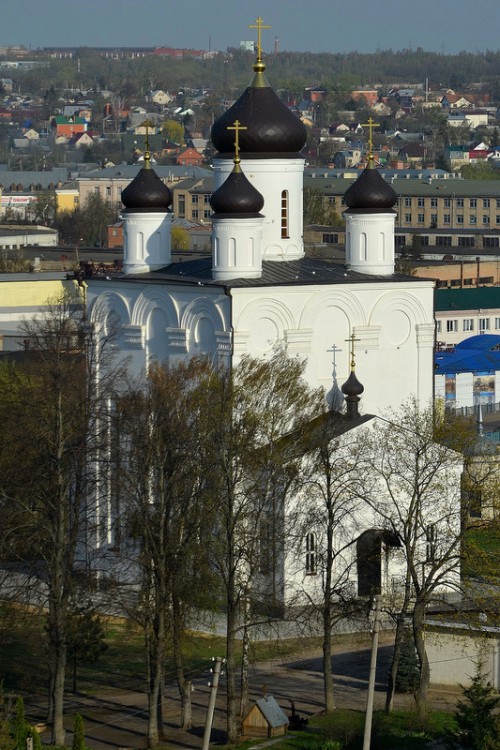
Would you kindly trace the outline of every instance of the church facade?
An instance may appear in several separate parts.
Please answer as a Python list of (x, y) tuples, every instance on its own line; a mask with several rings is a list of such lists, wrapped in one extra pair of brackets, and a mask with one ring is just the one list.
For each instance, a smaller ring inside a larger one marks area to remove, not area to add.
[[(262, 58), (257, 56), (252, 81), (238, 100), (213, 126), (215, 190), (210, 203), (213, 211), (212, 258), (172, 264), (170, 251), (171, 193), (156, 175), (146, 154), (144, 166), (122, 195), (125, 230), (123, 274), (104, 279), (90, 278), (87, 291), (88, 317), (99, 327), (117, 329), (116, 348), (136, 380), (144, 377), (152, 361), (173, 363), (201, 353), (231, 368), (245, 355), (269, 357), (277, 343), (283, 343), (288, 354), (306, 360), (305, 376), (310, 385), (323, 387), (332, 410), (342, 406), (344, 398), (339, 385), (348, 379), (354, 357), (357, 375), (364, 386), (362, 412), (377, 415), (410, 399), (428, 407), (433, 397), (433, 356), (434, 350), (433, 281), (397, 275), (394, 266), (394, 227), (396, 194), (374, 168), (373, 158), (346, 194), (346, 264), (339, 265), (305, 256), (303, 242), (303, 147), (307, 136), (303, 124), (281, 102), (266, 80)], [(354, 523), (359, 533), (376, 523), (372, 517)], [(375, 541), (381, 551), (392, 543), (379, 534)], [(300, 570), (293, 570), (294, 581), (303, 576)], [(283, 582), (287, 577), (288, 561), (282, 569)], [(295, 567), (300, 556), (295, 555), (290, 565)], [(103, 544), (113, 544), (111, 536)]]

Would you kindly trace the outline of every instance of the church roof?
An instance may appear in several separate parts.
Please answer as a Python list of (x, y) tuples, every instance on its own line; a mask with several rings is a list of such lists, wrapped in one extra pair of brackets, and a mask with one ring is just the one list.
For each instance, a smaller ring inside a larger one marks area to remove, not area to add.
[(172, 200), (172, 195), (170, 190), (162, 181), (150, 166), (148, 160), (145, 167), (140, 170), (130, 184), (122, 191), (121, 198), (125, 208), (133, 211), (148, 212), (166, 212), (171, 204)]
[(380, 174), (377, 169), (367, 166), (362, 172), (356, 181), (347, 189), (344, 197), (344, 201), (350, 210), (373, 211), (386, 211), (393, 208), (397, 200), (397, 195), (393, 188), (386, 182)]
[(251, 158), (287, 157), (298, 154), (304, 146), (307, 138), (307, 132), (304, 125), (279, 98), (270, 86), (263, 72), (266, 65), (259, 59), (254, 66), (255, 74), (252, 81), (239, 98), (212, 126), (211, 135), (212, 144), (220, 155), (234, 154), (234, 132), (228, 129), (237, 121), (246, 128), (239, 133), (239, 146), (242, 157)]
[(308, 257), (286, 262), (264, 260), (262, 266), (262, 275), (257, 278), (240, 278), (227, 280), (222, 283), (212, 279), (212, 257), (203, 258), (179, 263), (173, 263), (163, 269), (148, 273), (120, 277), (120, 281), (156, 282), (165, 284), (169, 282), (196, 283), (230, 287), (291, 286), (333, 284), (392, 283), (396, 282), (415, 283), (430, 282), (426, 279), (395, 274), (389, 276), (366, 274), (349, 270), (346, 266)]
[(215, 218), (220, 218), (224, 216), (247, 216), (260, 216), (259, 212), (262, 208), (264, 204), (264, 199), (260, 192), (252, 185), (241, 170), (242, 169), (236, 163), (233, 170), (227, 178), (222, 184), (212, 195), (210, 199), (210, 204), (214, 212)]

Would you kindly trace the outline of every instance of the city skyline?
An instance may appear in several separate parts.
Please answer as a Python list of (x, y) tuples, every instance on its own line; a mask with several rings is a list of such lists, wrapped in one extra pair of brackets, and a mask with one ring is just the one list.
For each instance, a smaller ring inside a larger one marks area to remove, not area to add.
[(471, 4), (465, 0), (422, 0), (412, 8), (400, 0), (360, 0), (353, 6), (333, 0), (311, 0), (307, 6), (297, 0), (272, 0), (264, 9), (249, 0), (186, 0), (181, 4), (160, 0), (144, 0), (140, 6), (133, 0), (47, 0), (24, 0), (22, 6), (13, 0), (2, 0), (2, 24), (0, 30), (0, 45), (22, 45), (33, 49), (50, 46), (129, 47), (148, 47), (163, 46), (223, 51), (229, 47), (238, 47), (241, 40), (256, 40), (256, 32), (248, 28), (259, 14), (270, 28), (263, 31), (263, 52), (270, 53), (276, 47), (281, 51), (336, 52), (417, 49), (452, 54), (460, 51), (481, 52), (499, 49), (497, 30), (500, 12), (497, 0), (476, 0), (471, 18)]

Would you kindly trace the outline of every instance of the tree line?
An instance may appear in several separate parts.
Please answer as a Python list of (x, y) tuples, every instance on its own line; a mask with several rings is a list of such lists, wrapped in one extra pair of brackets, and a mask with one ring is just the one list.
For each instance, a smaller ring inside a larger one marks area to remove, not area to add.
[[(391, 711), (402, 641), (410, 634), (418, 663), (417, 706), (424, 710), (430, 674), (423, 633), (426, 608), (446, 591), (460, 592), (468, 496), (462, 499), (460, 474), (469, 432), (436, 420), (430, 410), (421, 410), (412, 402), (369, 427), (351, 429), (347, 417), (325, 409), (324, 391), (311, 389), (304, 380), (304, 363), (278, 347), (267, 361), (246, 357), (231, 371), (202, 356), (174, 364), (152, 363), (144, 383), (130, 384), (124, 363), (117, 360), (113, 326), (103, 322), (95, 327), (82, 318), (79, 301), (69, 297), (55, 300), (47, 315), (24, 326), (24, 357), (0, 366), (0, 506), (4, 530), (0, 544), (2, 596), (39, 607), (44, 617), (49, 670), (48, 712), (53, 744), (62, 745), (66, 673), (79, 638), (74, 633), (78, 602), (95, 595), (96, 573), (107, 558), (106, 582), (113, 602), (143, 630), (148, 702), (148, 745), (153, 748), (164, 736), (164, 667), (167, 645), (173, 654), (184, 728), (191, 726), (191, 678), (186, 665), (185, 634), (192, 620), (222, 614), (226, 630), (227, 739), (236, 742), (248, 695), (248, 653), (255, 626), (286, 615), (322, 636), (325, 709), (336, 708), (331, 655), (336, 624), (348, 618), (364, 625), (374, 597), (384, 591), (384, 610), (396, 623), (396, 643), (386, 706)], [(398, 580), (385, 580), (383, 558), (397, 564)], [(361, 586), (360, 558), (369, 572)], [(236, 643), (242, 642), (242, 658), (237, 656)], [(372, 535), (359, 533), (365, 524)]]

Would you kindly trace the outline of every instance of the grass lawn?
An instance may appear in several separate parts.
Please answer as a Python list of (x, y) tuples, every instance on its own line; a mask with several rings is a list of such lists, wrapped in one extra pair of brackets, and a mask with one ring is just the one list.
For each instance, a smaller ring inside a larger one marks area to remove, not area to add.
[[(374, 713), (371, 746), (371, 750), (412, 750), (423, 750), (431, 739), (450, 736), (455, 727), (452, 715), (444, 712), (429, 712), (420, 720), (414, 712), (404, 711), (395, 711), (389, 717), (382, 713)], [(273, 750), (362, 750), (364, 730), (364, 714), (356, 711), (338, 709), (331, 715), (320, 714), (312, 718), (308, 726), (299, 732), (291, 732), (272, 745)], [(255, 740), (241, 745), (237, 750), (245, 750), (259, 743)]]

